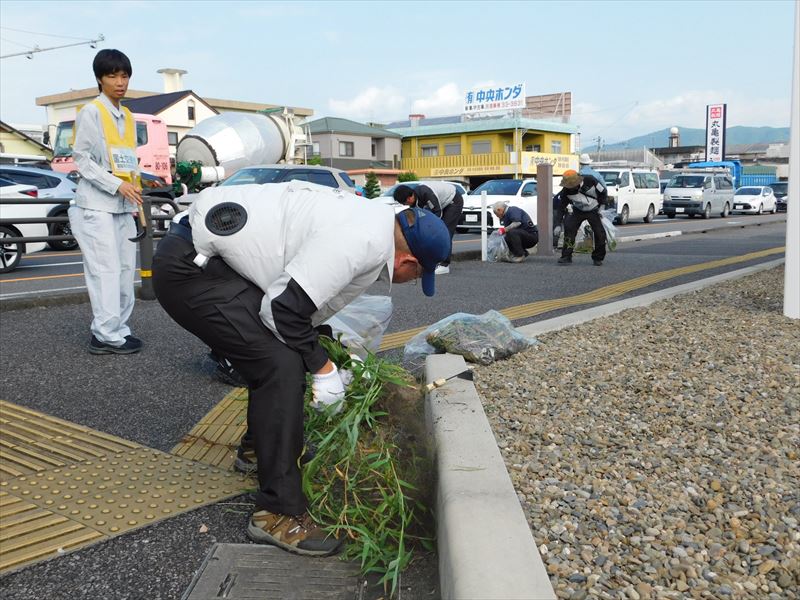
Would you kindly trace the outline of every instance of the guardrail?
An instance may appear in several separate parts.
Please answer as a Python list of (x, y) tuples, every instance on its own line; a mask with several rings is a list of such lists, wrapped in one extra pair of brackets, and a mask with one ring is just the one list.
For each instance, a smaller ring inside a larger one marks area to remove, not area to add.
[[(145, 236), (139, 241), (141, 285), (140, 295), (142, 299), (149, 300), (155, 299), (151, 278), (152, 274), (153, 240), (163, 237), (166, 233), (166, 227), (155, 229), (153, 223), (164, 223), (171, 220), (173, 216), (182, 210), (174, 199), (145, 193), (143, 197), (143, 208), (148, 220)], [(69, 241), (75, 241), (75, 237), (71, 235), (51, 235), (31, 237), (3, 237), (0, 244), (4, 249), (9, 246), (40, 242)], [(9, 218), (0, 218), (0, 225), (12, 226), (26, 224), (36, 224), (69, 223), (69, 216), (60, 216)], [(0, 205), (49, 205), (69, 204), (71, 199), (56, 198), (32, 199), (0, 199)], [(174, 214), (156, 215), (152, 214), (153, 204), (161, 205), (169, 204)], [(17, 247), (17, 251), (21, 252), (21, 248)]]

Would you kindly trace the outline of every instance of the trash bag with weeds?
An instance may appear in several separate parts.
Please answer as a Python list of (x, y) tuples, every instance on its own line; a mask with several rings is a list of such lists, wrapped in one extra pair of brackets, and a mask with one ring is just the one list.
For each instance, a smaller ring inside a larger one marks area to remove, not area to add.
[(505, 237), (495, 230), (490, 235), (487, 241), (487, 260), (490, 262), (511, 262), (512, 255), (508, 247)]
[(303, 489), (309, 501), (309, 511), (315, 520), (346, 539), (344, 558), (360, 560), (363, 574), (374, 576), (392, 596), (397, 589), (400, 573), (409, 564), (414, 546), (432, 547), (432, 527), (430, 513), (432, 483), (425, 429), (422, 393), (403, 369), (368, 353), (363, 361), (354, 360), (340, 343), (321, 336), (321, 341), (332, 361), (341, 369), (349, 369), (354, 377), (347, 389), (342, 412), (335, 414), (333, 410), (317, 412), (306, 402), (306, 435), (309, 443), (317, 448), (314, 458), (303, 467)]
[(324, 323), (330, 325), (336, 338), (363, 359), (370, 352), (377, 352), (384, 334), (391, 320), (393, 308), (392, 301), (389, 296), (377, 296), (362, 294)]
[(510, 320), (497, 311), (491, 310), (481, 315), (476, 315), (465, 313), (456, 313), (441, 320), (415, 336), (407, 343), (404, 349), (403, 365), (418, 378), (422, 375), (426, 357), (430, 354), (448, 352), (461, 355), (468, 361), (485, 365), (524, 350), (536, 342), (517, 332)]

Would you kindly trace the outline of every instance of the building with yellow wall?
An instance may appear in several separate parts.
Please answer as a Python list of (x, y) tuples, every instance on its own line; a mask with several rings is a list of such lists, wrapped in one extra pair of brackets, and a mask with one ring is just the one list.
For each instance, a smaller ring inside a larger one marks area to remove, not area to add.
[(447, 117), (435, 119), (425, 119), (420, 115), (412, 115), (409, 121), (389, 124), (385, 128), (402, 136), (402, 170), (414, 172), (419, 178), (448, 179), (467, 182), (473, 187), (489, 179), (535, 176), (537, 164), (545, 162), (553, 164), (553, 174), (558, 175), (568, 168), (578, 169), (577, 156), (573, 154), (577, 127), (569, 123), (552, 122), (521, 117), (490, 118), (464, 121), (459, 117)]

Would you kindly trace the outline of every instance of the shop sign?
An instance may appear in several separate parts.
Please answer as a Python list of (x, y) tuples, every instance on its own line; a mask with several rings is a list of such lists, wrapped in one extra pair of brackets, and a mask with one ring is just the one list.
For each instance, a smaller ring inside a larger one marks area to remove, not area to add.
[(518, 83), (507, 86), (487, 86), (466, 91), (464, 101), (464, 114), (472, 114), (482, 112), (501, 111), (523, 109), (526, 105), (525, 83)]
[(715, 104), (713, 105), (707, 105), (706, 132), (706, 161), (720, 161), (724, 160), (725, 152), (726, 108), (727, 104)]

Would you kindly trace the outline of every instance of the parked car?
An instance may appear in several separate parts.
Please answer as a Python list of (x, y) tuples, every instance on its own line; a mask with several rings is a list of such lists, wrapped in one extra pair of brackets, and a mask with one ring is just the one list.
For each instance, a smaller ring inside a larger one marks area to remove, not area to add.
[[(60, 172), (38, 168), (8, 165), (0, 165), (0, 177), (17, 184), (35, 186), (38, 190), (38, 197), (44, 199), (49, 198), (70, 200), (75, 196), (76, 182), (74, 178)], [(49, 235), (72, 235), (69, 221), (62, 223), (51, 223), (47, 225)], [(69, 205), (65, 203), (51, 205), (47, 207), (47, 217), (53, 217), (66, 216)], [(76, 241), (52, 241), (47, 244), (54, 250), (74, 250), (78, 245)]]
[(465, 198), (464, 209), (457, 227), (458, 231), (466, 231), (481, 227), (481, 196), (484, 190), (487, 194), (487, 228), (493, 230), (500, 227), (500, 221), (490, 208), (495, 202), (504, 201), (511, 206), (518, 206), (528, 213), (535, 225), (537, 218), (537, 180), (532, 179), (496, 179), (487, 181), (475, 188)]
[(651, 223), (661, 210), (662, 198), (657, 171), (645, 168), (613, 167), (596, 166), (595, 168), (603, 177), (607, 187), (609, 200), (608, 207), (616, 209), (618, 215), (616, 220), (617, 224), (626, 225), (630, 219), (641, 219), (646, 223)]
[[(274, 164), (248, 167), (240, 169), (217, 185), (222, 186), (275, 183), (285, 182), (295, 180), (307, 181), (332, 188), (341, 189), (355, 194), (355, 184), (346, 172), (339, 169), (324, 166), (312, 165)], [(196, 194), (186, 194), (175, 199), (180, 205), (189, 205), (193, 200)]]
[(777, 212), (777, 200), (771, 186), (744, 186), (735, 191), (732, 212), (739, 213), (761, 214), (765, 212), (772, 212), (773, 214)]
[[(6, 224), (0, 224), (0, 273), (12, 272), (18, 266), (23, 254), (39, 251), (46, 247), (45, 242), (3, 244), (3, 238), (16, 237), (44, 237), (48, 235), (47, 225), (43, 223), (25, 224), (12, 223)], [(35, 186), (18, 184), (8, 180), (0, 178), (0, 219), (31, 218), (43, 218), (47, 216), (47, 205), (41, 204), (6, 204), (1, 201), (15, 199), (23, 200), (38, 197), (38, 191)]]
[(787, 211), (788, 199), (788, 181), (772, 182), (770, 185), (776, 198), (776, 207), (778, 211)]
[(679, 214), (685, 214), (689, 216), (701, 215), (706, 220), (714, 214), (718, 214), (723, 217), (727, 217), (733, 205), (734, 192), (732, 176), (726, 169), (702, 168), (700, 169), (687, 169), (674, 176), (665, 189), (663, 197), (663, 211), (670, 219)]

